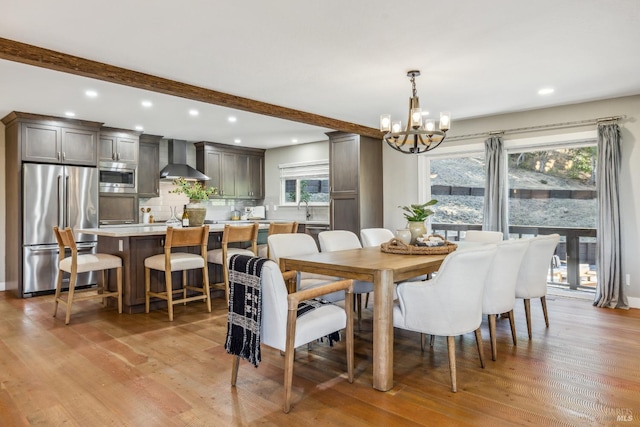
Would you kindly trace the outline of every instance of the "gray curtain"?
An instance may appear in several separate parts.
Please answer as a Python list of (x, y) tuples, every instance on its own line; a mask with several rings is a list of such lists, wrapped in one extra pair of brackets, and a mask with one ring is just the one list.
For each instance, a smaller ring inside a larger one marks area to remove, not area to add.
[(598, 226), (596, 252), (597, 272), (597, 290), (594, 305), (598, 307), (619, 308), (629, 308), (626, 296), (623, 289), (621, 254), (621, 241), (619, 199), (619, 174), (621, 157), (620, 138), (620, 132), (617, 124), (602, 124), (598, 125), (598, 161), (596, 169), (596, 184), (598, 199)]
[(494, 231), (502, 231), (506, 240), (509, 235), (508, 229), (507, 206), (508, 201), (506, 197), (505, 189), (507, 186), (507, 180), (504, 162), (503, 149), (503, 142), (501, 136), (492, 136), (485, 141), (485, 165), (486, 171), (483, 214), (483, 230)]

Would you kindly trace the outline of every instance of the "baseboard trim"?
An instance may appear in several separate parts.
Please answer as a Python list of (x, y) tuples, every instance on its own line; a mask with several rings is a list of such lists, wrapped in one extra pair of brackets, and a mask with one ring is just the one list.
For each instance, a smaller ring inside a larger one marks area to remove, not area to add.
[(0, 292), (5, 291), (6, 289), (6, 283), (4, 282), (0, 282)]
[(627, 297), (630, 309), (631, 308), (640, 308), (640, 298), (636, 297)]

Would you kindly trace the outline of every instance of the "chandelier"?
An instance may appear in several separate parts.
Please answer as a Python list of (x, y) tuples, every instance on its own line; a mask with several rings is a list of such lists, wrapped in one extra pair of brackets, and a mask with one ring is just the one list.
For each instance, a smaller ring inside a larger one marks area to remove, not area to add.
[(380, 132), (387, 132), (383, 137), (387, 144), (396, 150), (406, 154), (417, 154), (433, 150), (443, 142), (450, 127), (451, 116), (449, 112), (440, 112), (439, 130), (436, 130), (436, 122), (432, 119), (423, 119), (415, 84), (415, 77), (420, 76), (420, 71), (416, 70), (412, 70), (407, 73), (412, 85), (412, 96), (410, 99), (408, 124), (406, 129), (402, 130), (401, 120), (391, 121), (391, 115), (385, 114), (380, 116)]

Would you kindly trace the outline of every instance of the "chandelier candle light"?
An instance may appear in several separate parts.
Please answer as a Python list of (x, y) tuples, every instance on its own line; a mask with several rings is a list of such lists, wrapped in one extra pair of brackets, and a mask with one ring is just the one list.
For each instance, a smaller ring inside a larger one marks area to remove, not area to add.
[(385, 114), (380, 116), (380, 132), (387, 132), (383, 137), (387, 144), (396, 150), (406, 154), (418, 154), (432, 150), (437, 147), (443, 142), (450, 127), (451, 121), (451, 117), (449, 112), (440, 112), (439, 130), (436, 130), (436, 124), (434, 119), (423, 119), (415, 84), (415, 77), (420, 76), (420, 71), (416, 70), (412, 70), (407, 73), (412, 85), (412, 96), (410, 99), (408, 125), (406, 129), (402, 130), (401, 120), (391, 121), (391, 115)]

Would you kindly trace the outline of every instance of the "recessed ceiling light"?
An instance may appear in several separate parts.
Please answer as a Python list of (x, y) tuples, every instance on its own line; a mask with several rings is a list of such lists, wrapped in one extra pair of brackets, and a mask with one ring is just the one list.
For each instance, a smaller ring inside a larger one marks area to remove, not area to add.
[(237, 121), (237, 118), (233, 116), (229, 116), (228, 119), (229, 122), (233, 123)]
[(144, 130), (143, 126), (137, 125), (135, 127), (136, 132), (137, 131), (142, 131)]
[(298, 143), (298, 139), (292, 139), (291, 142), (295, 144)]
[(236, 138), (235, 140), (234, 138), (234, 143), (239, 144), (242, 142), (241, 139)]
[(94, 98), (98, 96), (98, 93), (94, 90), (86, 90), (85, 93), (86, 96), (92, 98)]
[(199, 111), (195, 109), (190, 109), (189, 112), (190, 115), (193, 116), (197, 116), (199, 115)]
[(147, 100), (143, 100), (141, 103), (142, 106), (146, 108), (148, 108), (152, 106), (154, 104), (151, 101)]
[(65, 111), (65, 115), (69, 117), (74, 117), (75, 115), (75, 113), (71, 111), (67, 111), (66, 113)]
[(548, 95), (554, 92), (554, 89), (552, 88), (542, 88), (544, 89), (540, 89), (538, 92), (539, 95)]

